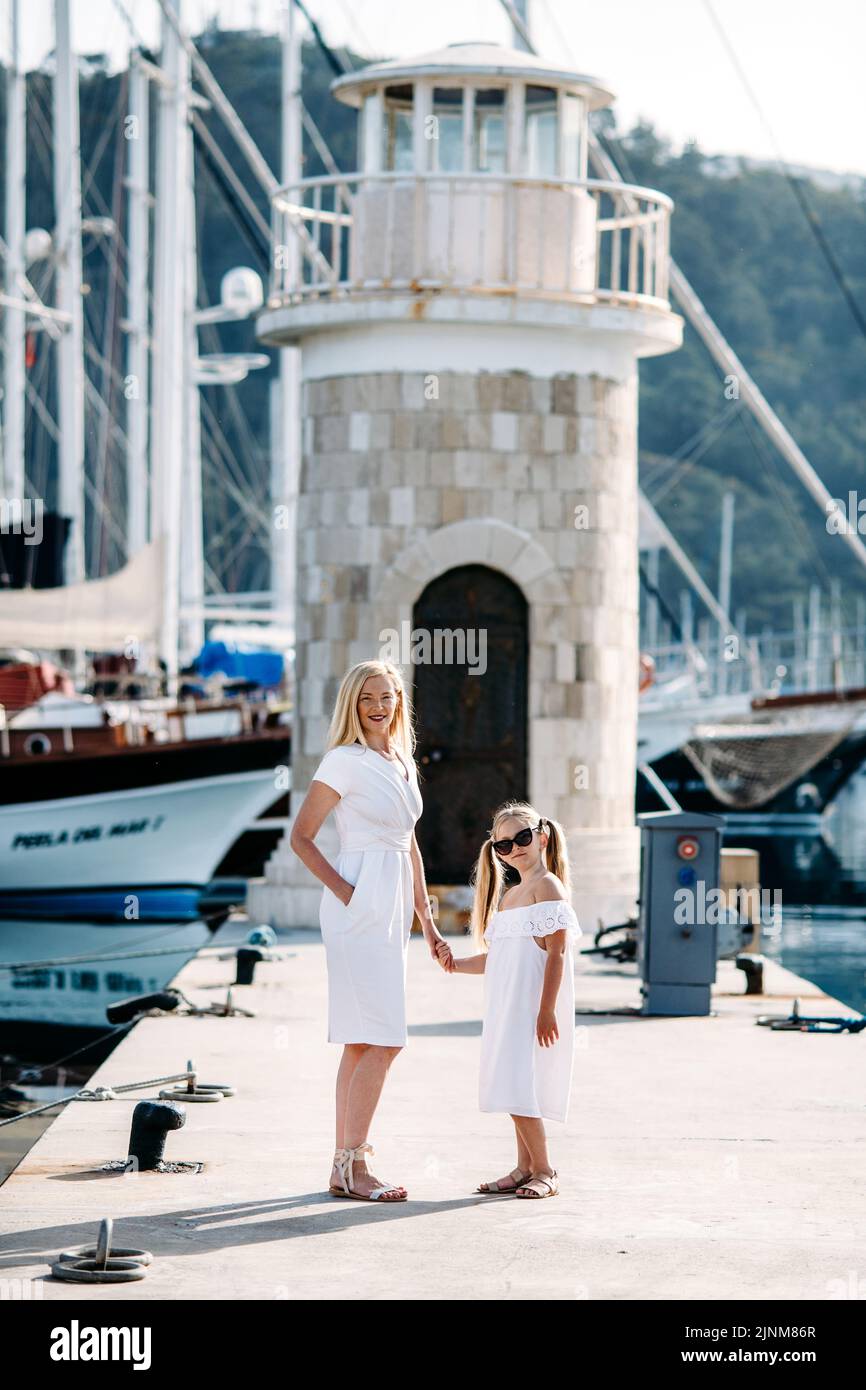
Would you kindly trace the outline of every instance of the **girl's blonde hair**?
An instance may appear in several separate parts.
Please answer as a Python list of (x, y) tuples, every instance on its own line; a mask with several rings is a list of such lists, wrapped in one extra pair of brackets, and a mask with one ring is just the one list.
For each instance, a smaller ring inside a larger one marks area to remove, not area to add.
[(508, 818), (522, 820), (526, 826), (541, 826), (548, 836), (548, 842), (544, 852), (546, 868), (560, 880), (569, 896), (571, 891), (571, 880), (566, 838), (563, 828), (557, 821), (544, 817), (528, 802), (511, 801), (501, 805), (494, 813), (490, 832), (481, 849), (470, 879), (474, 889), (471, 923), (473, 941), (479, 951), (485, 951), (484, 931), (501, 898), (505, 880), (505, 868), (493, 848), (493, 841), (503, 837), (498, 832), (498, 826)]
[(396, 708), (390, 727), (390, 741), (405, 760), (414, 762), (416, 740), (413, 722), (411, 700), (398, 667), (387, 660), (372, 659), (356, 663), (346, 673), (341, 682), (328, 732), (326, 750), (358, 741), (364, 747), (369, 746), (358, 714), (358, 700), (364, 683), (371, 677), (387, 677), (394, 688), (396, 696)]

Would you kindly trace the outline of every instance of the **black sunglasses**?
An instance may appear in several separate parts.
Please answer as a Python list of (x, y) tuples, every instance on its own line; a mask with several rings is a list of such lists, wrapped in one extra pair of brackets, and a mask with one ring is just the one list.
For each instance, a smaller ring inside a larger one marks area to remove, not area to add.
[(541, 831), (544, 823), (540, 821), (537, 827), (527, 827), (519, 832), (512, 838), (498, 840), (492, 842), (492, 848), (498, 854), (504, 856), (509, 855), (515, 845), (525, 849), (531, 842), (534, 831)]

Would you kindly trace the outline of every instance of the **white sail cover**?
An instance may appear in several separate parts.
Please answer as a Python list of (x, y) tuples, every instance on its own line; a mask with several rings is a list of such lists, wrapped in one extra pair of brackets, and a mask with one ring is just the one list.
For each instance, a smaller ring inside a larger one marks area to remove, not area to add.
[(0, 590), (0, 647), (24, 647), (38, 650), (83, 649), (93, 651), (119, 650), (132, 637), (143, 643), (155, 641), (158, 637), (162, 613), (162, 547), (158, 540), (143, 547), (122, 569), (107, 577), (51, 589)]

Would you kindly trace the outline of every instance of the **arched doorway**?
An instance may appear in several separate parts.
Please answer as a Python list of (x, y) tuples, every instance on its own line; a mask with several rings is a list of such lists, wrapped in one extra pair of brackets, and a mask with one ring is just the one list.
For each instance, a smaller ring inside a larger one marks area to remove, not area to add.
[(504, 800), (527, 796), (528, 609), (523, 593), (505, 574), (481, 565), (468, 565), (449, 570), (426, 585), (413, 610), (413, 629), (428, 632), (475, 632), (487, 665), (482, 674), (471, 674), (472, 666), (434, 659), (413, 666), (418, 741), (417, 752), (424, 808), (417, 831), (428, 880), (433, 884), (465, 883), (488, 828), (491, 811)]

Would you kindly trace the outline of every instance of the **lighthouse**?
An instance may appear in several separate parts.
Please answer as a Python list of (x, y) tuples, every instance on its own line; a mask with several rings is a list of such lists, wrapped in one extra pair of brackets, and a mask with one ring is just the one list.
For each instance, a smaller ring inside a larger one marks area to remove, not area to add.
[[(671, 200), (660, 191), (588, 178), (588, 114), (613, 100), (605, 84), (525, 52), (483, 42), (367, 66), (333, 82), (333, 96), (357, 111), (357, 170), (285, 186), (273, 199), (273, 268), (268, 300), (257, 321), (262, 343), (301, 348), (303, 447), (297, 511), (296, 644), (291, 807), (296, 811), (320, 757), (340, 679), (354, 661), (378, 655), (394, 656), (414, 694), (424, 812), (417, 834), (431, 886), (465, 884), (496, 805), (509, 798), (528, 799), (567, 830), (577, 914), (588, 922), (621, 920), (638, 893), (639, 837), (634, 814), (639, 666), (637, 416), (639, 359), (679, 348), (684, 326), (667, 301)], [(292, 855), (287, 834), (249, 898), (250, 913), (287, 925), (316, 925), (320, 887)], [(336, 854), (327, 821), (318, 843)]]

